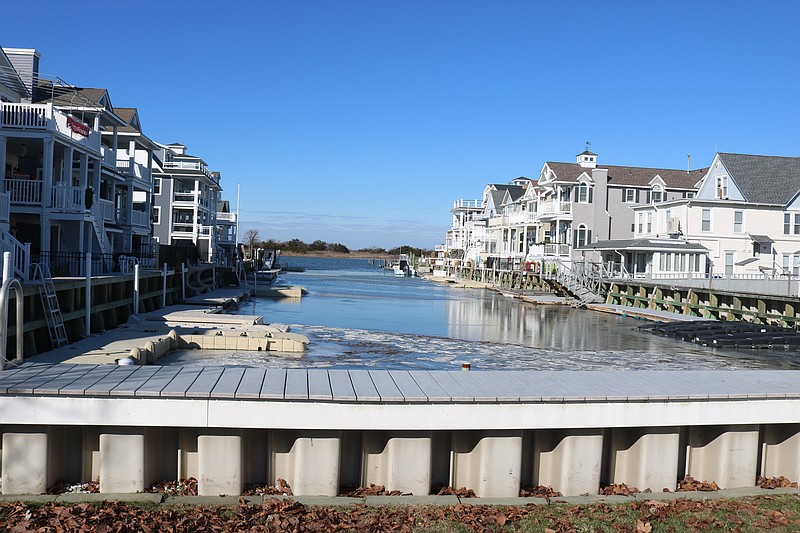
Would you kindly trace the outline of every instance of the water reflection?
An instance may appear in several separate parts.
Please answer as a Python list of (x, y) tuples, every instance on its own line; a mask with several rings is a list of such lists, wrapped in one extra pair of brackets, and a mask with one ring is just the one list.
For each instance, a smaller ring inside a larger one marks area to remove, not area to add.
[(319, 259), (307, 272), (284, 274), (284, 283), (307, 286), (309, 293), (302, 301), (255, 299), (244, 303), (237, 312), (264, 316), (267, 321), (293, 324), (293, 331), (307, 335), (313, 342), (305, 355), (258, 352), (191, 351), (173, 354), (164, 360), (165, 364), (234, 365), (255, 366), (373, 368), (453, 368), (466, 361), (479, 368), (550, 369), (698, 369), (721, 368), (800, 368), (796, 352), (716, 350), (653, 335), (639, 330), (643, 322), (631, 318), (556, 305), (531, 305), (490, 291), (454, 288), (418, 279), (398, 278), (370, 268), (366, 261), (339, 264), (339, 270), (319, 270), (330, 265)]

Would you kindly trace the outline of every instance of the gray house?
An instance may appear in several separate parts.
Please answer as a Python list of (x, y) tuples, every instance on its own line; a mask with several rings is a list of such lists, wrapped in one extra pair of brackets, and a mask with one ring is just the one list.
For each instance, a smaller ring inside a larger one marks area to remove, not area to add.
[(539, 220), (544, 226), (545, 242), (552, 245), (545, 247), (545, 255), (583, 258), (586, 253), (575, 249), (598, 241), (626, 239), (633, 238), (636, 229), (633, 206), (655, 204), (667, 201), (694, 197), (696, 186), (708, 169), (688, 170), (619, 166), (598, 166), (596, 154), (587, 150), (576, 156), (576, 163), (549, 162), (543, 164), (538, 183), (540, 189)]

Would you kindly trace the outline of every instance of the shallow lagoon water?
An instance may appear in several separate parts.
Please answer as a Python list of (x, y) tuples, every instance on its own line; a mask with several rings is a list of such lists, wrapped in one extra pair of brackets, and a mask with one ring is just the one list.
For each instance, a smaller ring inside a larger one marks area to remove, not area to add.
[(454, 369), (466, 362), (479, 369), (597, 370), (800, 368), (799, 353), (762, 350), (715, 350), (640, 331), (641, 320), (564, 306), (526, 304), (493, 291), (456, 288), (415, 278), (400, 278), (370, 266), (366, 259), (286, 258), (289, 264), (307, 268), (303, 273), (282, 273), (278, 283), (305, 286), (310, 293), (301, 300), (254, 298), (241, 304), (236, 313), (264, 316), (265, 321), (290, 324), (293, 331), (308, 336), (312, 342), (307, 353), (207, 351), (179, 351), (163, 359), (161, 364), (277, 367), (321, 367), (403, 369)]

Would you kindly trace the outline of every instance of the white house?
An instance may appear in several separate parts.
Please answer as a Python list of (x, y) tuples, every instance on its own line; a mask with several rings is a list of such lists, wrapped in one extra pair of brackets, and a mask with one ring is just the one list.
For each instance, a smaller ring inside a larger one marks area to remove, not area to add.
[(698, 184), (698, 191), (695, 198), (635, 208), (637, 218), (636, 237), (661, 237), (671, 233), (680, 233), (684, 240), (699, 244), (709, 250), (709, 271), (716, 275), (747, 274), (800, 275), (800, 158), (724, 153), (717, 153), (707, 173)]

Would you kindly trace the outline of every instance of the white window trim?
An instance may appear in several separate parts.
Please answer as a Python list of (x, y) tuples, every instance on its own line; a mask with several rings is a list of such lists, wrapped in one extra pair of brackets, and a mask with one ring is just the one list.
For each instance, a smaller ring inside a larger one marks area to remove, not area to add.
[(160, 225), (161, 223), (161, 206), (153, 206), (154, 220), (153, 224), (156, 225)]

